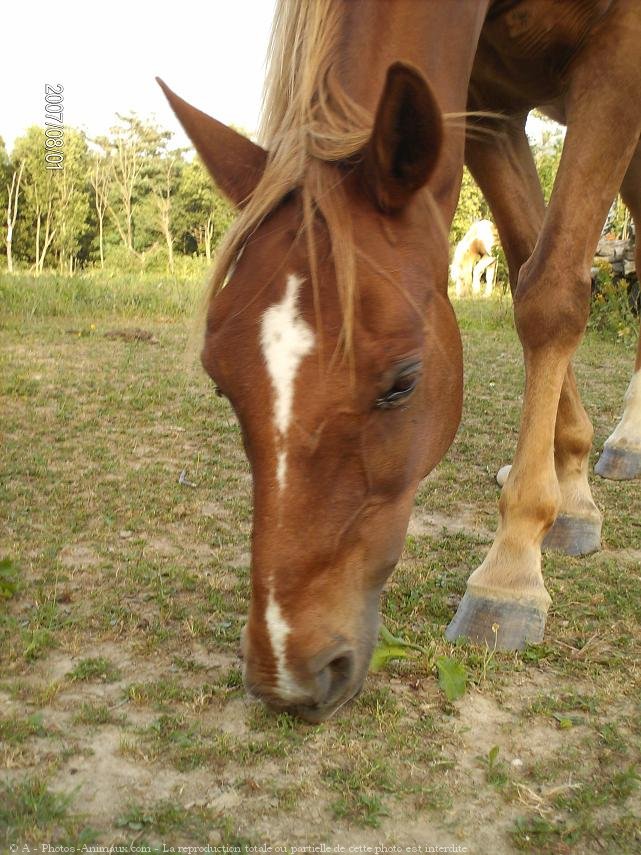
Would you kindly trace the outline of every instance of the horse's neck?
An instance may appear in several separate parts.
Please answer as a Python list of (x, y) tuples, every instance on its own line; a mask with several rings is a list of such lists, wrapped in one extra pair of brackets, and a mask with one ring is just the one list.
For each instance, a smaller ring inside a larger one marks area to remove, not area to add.
[[(345, 3), (341, 29), (340, 62), (339, 73), (342, 84), (350, 96), (374, 113), (388, 66), (399, 59), (412, 63), (422, 71), (430, 84), (444, 113), (463, 113), (466, 108), (469, 79), (476, 48), (489, 0), (459, 0), (454, 4), (440, 0), (394, 0), (388, 3), (377, 0), (350, 0)], [(444, 150), (430, 186), (446, 217), (450, 220), (458, 197), (458, 188), (464, 153), (464, 137), (460, 121), (457, 128), (452, 124), (446, 133)]]
[(455, 14), (452, 5), (441, 0), (395, 0), (391, 2), (376, 0), (344, 0), (340, 53), (341, 61), (340, 73), (343, 84), (350, 95), (372, 112), (375, 108), (387, 69), (391, 63), (400, 60), (413, 63), (424, 73), (437, 95), (443, 112), (460, 112), (466, 109), (468, 83), (476, 48), (489, 0), (457, 0)]

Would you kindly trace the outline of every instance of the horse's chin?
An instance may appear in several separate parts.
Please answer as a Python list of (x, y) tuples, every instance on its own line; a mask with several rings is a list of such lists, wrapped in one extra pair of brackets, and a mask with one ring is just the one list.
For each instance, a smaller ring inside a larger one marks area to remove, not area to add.
[(334, 717), (341, 709), (345, 707), (359, 695), (362, 690), (365, 680), (364, 678), (357, 687), (338, 702), (330, 706), (322, 707), (316, 707), (300, 706), (288, 711), (292, 714), (306, 722), (312, 724), (320, 724)]

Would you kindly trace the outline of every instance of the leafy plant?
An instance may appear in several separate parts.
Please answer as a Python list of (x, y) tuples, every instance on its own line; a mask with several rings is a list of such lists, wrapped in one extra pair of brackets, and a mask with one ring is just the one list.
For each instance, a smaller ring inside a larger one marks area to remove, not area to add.
[(467, 672), (465, 666), (461, 663), (449, 657), (441, 656), (436, 659), (435, 664), (438, 671), (438, 680), (439, 686), (443, 691), (450, 702), (458, 699), (465, 693), (467, 678)]
[(95, 657), (81, 660), (68, 675), (69, 679), (75, 681), (82, 681), (99, 680), (106, 683), (118, 681), (121, 675), (117, 667), (108, 660), (103, 657)]
[(379, 641), (374, 651), (370, 664), (370, 671), (375, 672), (382, 670), (391, 661), (397, 659), (406, 659), (411, 655), (411, 651), (426, 652), (424, 648), (402, 638), (394, 636), (382, 625), (379, 634)]
[(464, 665), (449, 657), (441, 656), (434, 658), (434, 652), (433, 647), (427, 648), (391, 634), (384, 626), (380, 628), (379, 641), (374, 651), (370, 664), (370, 670), (374, 672), (381, 670), (392, 660), (405, 659), (421, 654), (426, 657), (431, 668), (436, 668), (438, 672), (438, 683), (449, 701), (453, 701), (461, 697), (465, 693), (467, 678), (467, 672)]
[(341, 819), (352, 819), (361, 825), (373, 828), (379, 828), (381, 818), (389, 815), (378, 796), (361, 793), (356, 793), (340, 798), (331, 805), (335, 817)]
[(639, 323), (631, 308), (628, 282), (623, 277), (615, 281), (611, 265), (604, 259), (595, 260), (597, 268), (595, 290), (593, 296), (589, 327), (594, 330), (629, 346), (633, 346), (637, 340)]
[(19, 586), (19, 572), (12, 560), (7, 557), (0, 560), (0, 600), (5, 599), (9, 599), (17, 593)]
[(500, 749), (498, 745), (494, 745), (489, 751), (486, 757), (478, 756), (481, 763), (485, 768), (485, 773), (487, 782), (500, 788), (506, 784), (508, 779), (506, 763), (499, 759)]

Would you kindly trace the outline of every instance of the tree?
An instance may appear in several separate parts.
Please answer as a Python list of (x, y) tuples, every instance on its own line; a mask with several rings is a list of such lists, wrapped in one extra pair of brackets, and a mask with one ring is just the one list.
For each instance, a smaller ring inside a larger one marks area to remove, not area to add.
[(65, 133), (64, 148), (64, 164), (63, 169), (54, 173), (56, 188), (56, 203), (53, 215), (55, 234), (54, 248), (57, 252), (61, 271), (66, 268), (73, 272), (75, 258), (80, 249), (82, 240), (88, 229), (90, 206), (87, 177), (89, 170), (89, 155), (85, 134), (74, 129), (67, 129)]
[[(8, 199), (8, 189), (10, 184), (13, 171), (11, 163), (3, 140), (0, 136), (0, 210), (4, 213), (6, 210)], [(0, 227), (4, 234), (5, 224), (3, 223)]]
[(24, 203), (23, 208), (25, 224), (33, 242), (33, 252), (30, 256), (36, 275), (42, 272), (46, 256), (55, 236), (54, 213), (54, 203), (56, 191), (55, 178), (52, 170), (47, 170), (44, 158), (44, 129), (32, 125), (24, 135), (16, 140), (12, 157), (13, 162), (22, 162), (24, 166), (23, 184), (24, 188)]
[(0, 137), (0, 209), (3, 213), (4, 222), (2, 228), (6, 250), (8, 272), (13, 272), (13, 235), (18, 214), (18, 204), (23, 168), (22, 164), (14, 167), (10, 160), (3, 140)]
[(541, 141), (533, 147), (534, 158), (542, 189), (546, 204), (549, 202), (561, 157), (564, 139), (563, 130), (560, 126), (553, 122), (549, 121), (546, 128), (542, 131)]
[(98, 138), (94, 141), (102, 148), (110, 168), (110, 184), (112, 191), (107, 209), (124, 244), (130, 253), (136, 253), (134, 234), (134, 211), (136, 203), (149, 191), (145, 181), (152, 161), (165, 147), (172, 134), (144, 122), (133, 113), (129, 115), (116, 114), (120, 123), (110, 129), (110, 136)]
[(99, 249), (101, 268), (104, 268), (104, 228), (105, 216), (108, 208), (109, 190), (109, 167), (106, 155), (102, 154), (94, 153), (91, 164), (90, 180), (94, 193), (94, 204), (98, 220), (99, 234)]
[(204, 253), (208, 261), (211, 261), (213, 250), (232, 221), (235, 215), (233, 207), (214, 187), (210, 178), (200, 159), (197, 157), (186, 164), (182, 172), (182, 180), (178, 191), (177, 218), (176, 228), (182, 235), (184, 245), (188, 242), (186, 238), (192, 238), (198, 251)]
[(464, 167), (461, 189), (458, 204), (452, 224), (450, 235), (450, 239), (453, 244), (457, 244), (466, 233), (474, 222), (481, 219), (491, 218), (489, 207), (470, 172)]
[(122, 116), (109, 134), (95, 141), (91, 150), (83, 132), (70, 128), (65, 129), (62, 168), (48, 169), (45, 161), (44, 129), (32, 126), (16, 142), (10, 161), (0, 139), (0, 240), (7, 246), (7, 264), (11, 270), (19, 260), (31, 265), (37, 276), (47, 266), (70, 272), (94, 256), (103, 267), (113, 264), (125, 269), (164, 263), (173, 271), (176, 254), (213, 256), (217, 244), (234, 217), (234, 209), (213, 186), (203, 165), (197, 158), (185, 159), (185, 149), (170, 148), (172, 134), (134, 116)]
[(160, 158), (158, 171), (151, 182), (151, 191), (154, 198), (160, 230), (166, 242), (168, 255), (168, 265), (170, 272), (174, 272), (174, 240), (172, 230), (172, 203), (180, 182), (180, 175), (184, 163), (182, 155), (185, 149), (178, 149), (166, 153)]
[(13, 171), (10, 185), (7, 185), (6, 228), (6, 235), (5, 240), (6, 246), (7, 268), (9, 273), (13, 273), (13, 256), (12, 252), (13, 242), (13, 233), (17, 219), (18, 209), (18, 203), (20, 188), (24, 166), (24, 162), (21, 162), (18, 168)]

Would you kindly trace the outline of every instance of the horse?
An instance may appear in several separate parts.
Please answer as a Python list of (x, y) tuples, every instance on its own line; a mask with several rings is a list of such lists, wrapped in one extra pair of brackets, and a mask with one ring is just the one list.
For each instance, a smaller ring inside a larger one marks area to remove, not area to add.
[[(448, 235), (466, 162), (488, 201), (506, 254), (513, 293), (515, 326), (523, 348), (526, 376), (519, 437), (511, 471), (501, 492), (499, 526), (486, 558), (473, 573), (445, 635), (510, 651), (542, 639), (550, 598), (542, 576), (541, 545), (582, 553), (597, 548), (601, 521), (586, 477), (593, 430), (579, 398), (571, 362), (589, 317), (591, 260), (605, 215), (620, 186), (637, 224), (641, 219), (641, 6), (626, 0), (457, 0), (457, 4), (414, 0), (278, 0), (273, 28), (260, 144), (252, 142), (160, 86), (215, 182), (240, 211), (219, 252), (208, 294), (201, 362), (238, 417), (253, 482), (251, 602), (241, 641), (246, 690), (272, 708), (316, 722), (329, 718), (361, 690), (378, 635), (380, 593), (401, 552), (416, 488), (446, 452), (458, 428), (462, 404), (461, 340), (448, 293)], [(524, 129), (527, 112), (539, 105), (568, 124), (564, 149), (552, 197), (546, 209)], [(627, 477), (638, 474), (641, 457), (641, 352), (621, 425), (606, 444), (601, 473)]]
[(490, 220), (480, 220), (473, 223), (455, 248), (450, 271), (450, 278), (454, 282), (456, 295), (459, 299), (465, 294), (470, 293), (474, 296), (480, 295), (481, 289), (481, 277), (485, 274), (485, 297), (491, 297), (495, 275), (497, 259), (491, 254), (496, 242), (496, 231)]

